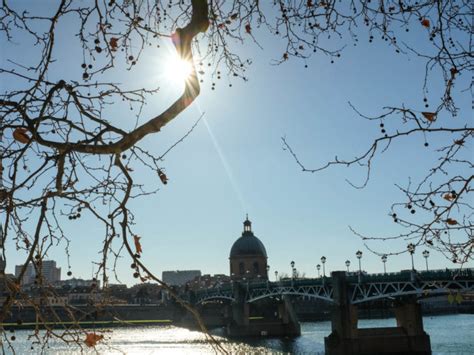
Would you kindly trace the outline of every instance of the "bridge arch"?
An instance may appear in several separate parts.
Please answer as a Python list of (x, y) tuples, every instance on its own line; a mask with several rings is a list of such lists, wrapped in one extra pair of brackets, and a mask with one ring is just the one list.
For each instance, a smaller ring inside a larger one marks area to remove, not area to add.
[(333, 303), (335, 301), (329, 296), (323, 296), (315, 294), (310, 294), (302, 292), (294, 291), (283, 291), (281, 292), (274, 292), (261, 295), (257, 296), (247, 299), (247, 303), (252, 303), (266, 298), (275, 297), (286, 295), (301, 296), (313, 298), (322, 300)]
[(210, 295), (198, 299), (196, 303), (196, 305), (202, 304), (205, 302), (221, 300), (225, 300), (233, 302), (235, 301), (235, 298), (225, 295)]

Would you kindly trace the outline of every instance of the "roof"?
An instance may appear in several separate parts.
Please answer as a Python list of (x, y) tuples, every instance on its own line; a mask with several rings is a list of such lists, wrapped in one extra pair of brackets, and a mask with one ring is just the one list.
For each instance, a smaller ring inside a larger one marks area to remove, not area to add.
[(233, 245), (230, 252), (230, 258), (241, 256), (262, 256), (267, 257), (266, 249), (263, 244), (258, 238), (254, 236), (252, 232), (246, 232), (239, 238), (237, 240)]

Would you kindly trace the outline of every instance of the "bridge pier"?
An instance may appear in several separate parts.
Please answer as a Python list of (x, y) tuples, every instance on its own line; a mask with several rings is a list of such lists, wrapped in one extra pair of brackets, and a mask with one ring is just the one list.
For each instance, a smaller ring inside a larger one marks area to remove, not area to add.
[(300, 326), (295, 312), (288, 296), (282, 296), (282, 300), (278, 302), (273, 302), (274, 310), (273, 316), (269, 316), (268, 308), (264, 307), (266, 311), (266, 316), (260, 317), (254, 317), (252, 310), (253, 305), (246, 302), (246, 290), (244, 286), (239, 283), (234, 283), (234, 296), (235, 300), (231, 306), (231, 313), (232, 317), (227, 325), (226, 330), (228, 336), (239, 337), (257, 337), (266, 336), (270, 337), (297, 336), (301, 334)]
[(430, 340), (428, 335), (424, 332), (420, 305), (413, 298), (409, 304), (403, 304), (396, 308), (395, 312), (397, 321), (397, 327), (377, 328), (368, 328), (358, 329), (357, 307), (351, 304), (347, 285), (345, 272), (334, 272), (331, 274), (333, 283), (333, 295), (335, 303), (332, 315), (332, 332), (325, 340), (325, 351), (327, 355), (392, 354), (431, 354)]

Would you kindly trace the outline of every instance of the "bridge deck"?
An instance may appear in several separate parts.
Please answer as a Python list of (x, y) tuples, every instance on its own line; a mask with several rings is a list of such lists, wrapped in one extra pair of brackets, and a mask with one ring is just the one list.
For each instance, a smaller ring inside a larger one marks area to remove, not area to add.
[[(396, 273), (383, 274), (347, 273), (346, 280), (351, 296), (351, 303), (355, 304), (382, 298), (393, 297), (416, 294), (416, 295), (443, 294), (454, 292), (474, 292), (474, 269), (457, 270), (439, 270), (416, 272), (409, 270)], [(307, 278), (301, 279), (283, 279), (277, 282), (259, 281), (235, 282), (245, 289), (247, 302), (253, 302), (263, 298), (276, 297), (283, 295), (293, 295), (304, 296), (322, 299), (331, 302), (333, 301), (333, 281), (331, 277), (323, 277), (314, 279)], [(219, 299), (234, 300), (234, 283), (229, 283), (198, 291), (193, 296), (193, 303), (199, 303)]]

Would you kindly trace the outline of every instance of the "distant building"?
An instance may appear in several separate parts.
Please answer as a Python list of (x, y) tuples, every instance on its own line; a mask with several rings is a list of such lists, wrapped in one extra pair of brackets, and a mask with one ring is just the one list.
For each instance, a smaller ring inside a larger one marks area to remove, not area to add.
[(194, 290), (204, 288), (219, 287), (224, 284), (229, 283), (231, 280), (228, 275), (220, 274), (211, 275), (209, 274), (204, 274), (203, 276), (197, 277), (189, 283), (188, 288)]
[(193, 280), (197, 277), (201, 276), (201, 270), (179, 270), (177, 271), (163, 271), (162, 276), (162, 280), (169, 285), (180, 286), (184, 285), (188, 282)]
[[(44, 280), (50, 283), (54, 283), (61, 280), (61, 268), (56, 266), (56, 261), (50, 260), (44, 260), (37, 265), (40, 269), (39, 273)], [(21, 284), (30, 284), (35, 282), (36, 276), (36, 271), (34, 266), (31, 262), (26, 268), (25, 272), (21, 280)], [(15, 268), (15, 277), (19, 278), (23, 265), (16, 265)]]
[(55, 284), (56, 287), (67, 287), (71, 288), (82, 287), (95, 287), (100, 288), (100, 281), (95, 279), (90, 279), (86, 280), (78, 278), (72, 278), (70, 279), (57, 281)]
[(253, 279), (268, 279), (267, 260), (267, 253), (264, 245), (253, 233), (251, 227), (251, 222), (247, 217), (244, 223), (244, 229), (240, 238), (237, 239), (232, 246), (229, 257), (231, 278), (236, 280)]

